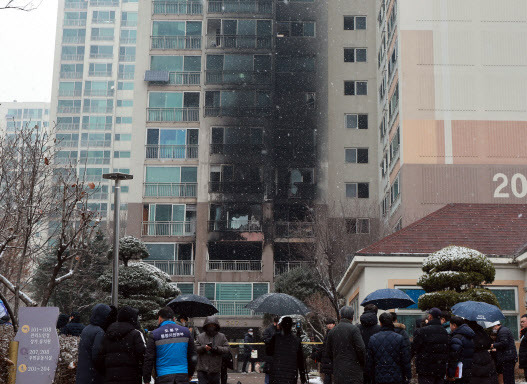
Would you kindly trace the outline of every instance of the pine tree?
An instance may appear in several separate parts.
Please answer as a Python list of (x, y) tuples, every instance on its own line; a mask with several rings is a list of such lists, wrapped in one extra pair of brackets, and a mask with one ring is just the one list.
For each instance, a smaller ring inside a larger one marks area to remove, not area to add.
[(294, 268), (288, 272), (280, 275), (275, 281), (275, 292), (280, 293), (285, 293), (295, 297), (302, 301), (304, 301), (315, 294), (321, 292), (321, 291), (317, 284), (315, 274), (310, 269), (302, 268)]
[(422, 270), (426, 273), (419, 278), (418, 283), (427, 293), (419, 298), (418, 307), (422, 310), (427, 310), (434, 307), (444, 310), (448, 310), (457, 303), (467, 301), (480, 301), (499, 306), (496, 296), (489, 290), (484, 288), (482, 284), (491, 284), (495, 278), (495, 268), (490, 260), (483, 254), (475, 250), (463, 247), (449, 246), (432, 254), (424, 260)]
[[(119, 258), (127, 267), (129, 260), (141, 260), (149, 256), (148, 250), (143, 242), (136, 238), (132, 236), (124, 236), (119, 241)], [(113, 255), (113, 247), (108, 250), (108, 258), (112, 259)]]

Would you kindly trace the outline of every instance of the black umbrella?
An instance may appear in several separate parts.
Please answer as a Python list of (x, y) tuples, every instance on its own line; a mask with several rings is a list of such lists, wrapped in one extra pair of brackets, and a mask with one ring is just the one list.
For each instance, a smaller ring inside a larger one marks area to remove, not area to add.
[(416, 303), (403, 291), (398, 289), (379, 289), (366, 296), (366, 297), (360, 305), (365, 306), (368, 304), (374, 304), (380, 309), (386, 310), (396, 308), (406, 308)]
[(179, 296), (173, 300), (168, 303), (168, 306), (173, 309), (175, 313), (181, 315), (185, 315), (189, 317), (203, 317), (212, 315), (219, 312), (210, 300), (205, 297), (197, 295), (189, 294), (185, 294)]
[(301, 301), (294, 297), (283, 293), (267, 293), (248, 303), (245, 308), (251, 309), (256, 312), (273, 314), (281, 316), (298, 314), (299, 315), (307, 315), (310, 311)]

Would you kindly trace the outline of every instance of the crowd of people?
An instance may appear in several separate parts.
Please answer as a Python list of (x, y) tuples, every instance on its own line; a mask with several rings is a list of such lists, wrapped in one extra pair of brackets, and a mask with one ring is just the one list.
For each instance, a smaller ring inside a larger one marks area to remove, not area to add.
[[(328, 332), (322, 348), (314, 351), (313, 357), (319, 362), (324, 384), (349, 384), (353, 383), (376, 384), (408, 384), (412, 378), (412, 361), (414, 358), (418, 384), (442, 384), (450, 382), (462, 384), (515, 384), (515, 368), (518, 358), (514, 336), (508, 328), (497, 322), (486, 329), (476, 322), (466, 320), (435, 308), (428, 311), (427, 316), (417, 322), (412, 342), (403, 324), (397, 322), (397, 315), (393, 312), (385, 312), (379, 315), (376, 305), (366, 305), (358, 325), (353, 324), (354, 310), (350, 307), (343, 307), (340, 312), (341, 320), (337, 326), (332, 318), (327, 321)], [(519, 368), (527, 370), (527, 324), (527, 314), (521, 320), (519, 359)]]

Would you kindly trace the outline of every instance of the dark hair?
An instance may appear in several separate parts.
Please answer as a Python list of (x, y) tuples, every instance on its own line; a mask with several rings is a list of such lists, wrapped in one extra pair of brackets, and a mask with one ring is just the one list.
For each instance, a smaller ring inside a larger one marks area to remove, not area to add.
[(169, 307), (165, 307), (158, 311), (158, 317), (160, 317), (165, 320), (172, 319), (175, 317), (174, 311)]
[(382, 326), (393, 326), (393, 319), (392, 314), (388, 312), (384, 312), (379, 316), (379, 320)]
[(184, 315), (179, 315), (178, 318), (178, 320), (181, 320), (182, 319), (188, 322), (189, 319), (188, 316)]
[(442, 311), (441, 314), (441, 318), (443, 318), (447, 321), (450, 321), (451, 317), (450, 313), (447, 311)]
[(293, 321), (291, 317), (284, 317), (281, 322), (280, 325), (281, 328), (286, 334), (291, 332)]
[(335, 319), (331, 318), (326, 318), (325, 323), (326, 325), (331, 324), (336, 324), (336, 323)]
[(390, 312), (390, 313), (392, 317), (393, 322), (396, 322), (397, 320), (397, 316), (396, 312)]
[(378, 312), (378, 307), (376, 305), (372, 304), (367, 304), (364, 308), (364, 312), (374, 312), (376, 315)]
[(279, 321), (279, 317), (278, 316), (274, 316), (273, 321), (273, 323), (278, 323)]
[(525, 314), (520, 317), (522, 318), (527, 318), (527, 314)]
[(466, 321), (462, 318), (458, 316), (452, 316), (450, 320), (450, 323), (456, 325), (456, 326), (460, 326), (464, 324), (465, 322)]

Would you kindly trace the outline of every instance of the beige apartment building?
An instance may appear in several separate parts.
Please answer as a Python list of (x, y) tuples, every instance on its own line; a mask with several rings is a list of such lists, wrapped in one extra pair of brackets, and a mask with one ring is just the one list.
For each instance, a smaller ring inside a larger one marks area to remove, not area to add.
[(381, 169), (380, 195), (382, 200), (381, 214), (389, 229), (399, 229), (449, 203), (525, 203), (527, 194), (526, 142), (527, 138), (527, 57), (525, 49), (527, 42), (527, 3), (518, 0), (494, 1), (476, 1), (393, 0), (378, 2), (378, 89), (380, 100), (378, 111), (379, 129), (379, 153)]

